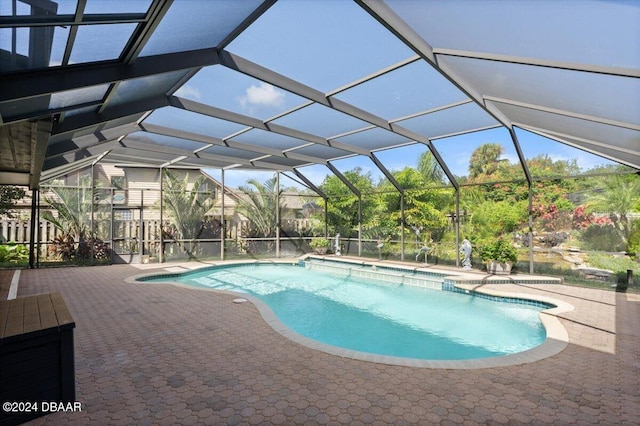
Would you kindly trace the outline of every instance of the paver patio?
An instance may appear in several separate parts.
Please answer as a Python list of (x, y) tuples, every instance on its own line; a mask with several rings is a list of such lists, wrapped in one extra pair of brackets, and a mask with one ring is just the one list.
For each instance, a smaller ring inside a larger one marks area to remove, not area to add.
[(561, 321), (569, 333), (570, 345), (558, 355), (533, 363), (509, 367), (469, 370), (426, 369), (378, 364), (334, 356), (296, 344), (268, 327), (253, 304), (232, 304), (233, 296), (204, 290), (188, 289), (165, 284), (139, 285), (125, 283), (124, 279), (142, 272), (128, 264), (99, 267), (22, 270), (18, 296), (60, 291), (76, 321), (76, 399), (82, 403), (82, 412), (49, 414), (29, 424), (120, 424), (124, 425), (179, 424), (427, 424), (442, 423), (461, 424), (522, 423), (543, 424), (639, 424), (640, 415), (640, 296), (560, 285), (501, 285), (499, 289), (541, 294), (574, 304), (576, 310), (563, 314)]

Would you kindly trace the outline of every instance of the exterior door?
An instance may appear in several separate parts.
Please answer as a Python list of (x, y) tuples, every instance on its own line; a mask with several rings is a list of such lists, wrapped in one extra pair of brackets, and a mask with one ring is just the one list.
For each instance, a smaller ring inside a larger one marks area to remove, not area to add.
[(141, 229), (141, 208), (114, 208), (113, 213), (113, 245), (114, 263), (140, 263), (140, 254), (142, 230)]

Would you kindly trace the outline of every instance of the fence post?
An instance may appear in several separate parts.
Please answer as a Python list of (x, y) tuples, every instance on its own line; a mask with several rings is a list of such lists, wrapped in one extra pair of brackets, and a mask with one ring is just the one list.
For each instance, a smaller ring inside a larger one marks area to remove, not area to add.
[(37, 233), (37, 250), (36, 263), (36, 267), (39, 268), (40, 258), (40, 254), (41, 244), (40, 244), (42, 236), (42, 224), (40, 220), (40, 193), (38, 189), (37, 196), (37, 222), (38, 226)]
[(222, 167), (221, 172), (221, 219), (220, 217), (221, 223), (221, 231), (220, 235), (221, 239), (220, 255), (220, 259), (223, 260), (225, 259), (225, 236), (226, 231), (225, 214), (225, 205), (224, 201), (225, 197), (225, 171)]
[(32, 189), (32, 195), (30, 229), (29, 254), (29, 263), (30, 269), (34, 269), (35, 257), (35, 252), (34, 254), (35, 246), (35, 225), (36, 211), (37, 193), (37, 189)]
[(280, 225), (281, 227), (280, 219), (281, 221), (280, 214), (280, 174), (279, 170), (276, 174), (276, 258), (280, 258)]

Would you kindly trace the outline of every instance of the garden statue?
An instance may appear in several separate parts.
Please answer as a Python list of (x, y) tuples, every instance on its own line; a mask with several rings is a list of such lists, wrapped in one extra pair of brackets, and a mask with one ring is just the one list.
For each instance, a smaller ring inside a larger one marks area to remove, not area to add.
[(341, 256), (340, 243), (340, 233), (337, 233), (335, 239), (335, 249), (334, 251), (336, 256)]
[(378, 240), (377, 243), (377, 247), (379, 256), (379, 260), (382, 260), (382, 248), (384, 247), (384, 243), (382, 241)]
[(431, 250), (430, 247), (429, 247), (425, 244), (420, 248), (418, 253), (416, 256), (416, 261), (417, 263), (422, 255), (424, 256), (424, 262), (426, 265), (427, 261), (427, 256)]
[(463, 269), (466, 270), (471, 270), (472, 268), (471, 260), (470, 259), (472, 250), (472, 246), (470, 242), (466, 239), (464, 239), (460, 248), (460, 252), (463, 254), (464, 258), (462, 262)]

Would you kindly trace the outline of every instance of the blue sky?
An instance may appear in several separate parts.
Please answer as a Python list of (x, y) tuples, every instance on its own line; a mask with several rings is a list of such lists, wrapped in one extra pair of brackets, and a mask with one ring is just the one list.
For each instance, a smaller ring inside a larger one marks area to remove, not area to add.
[[(472, 121), (477, 129), (497, 124), (494, 119), (472, 102), (451, 108), (444, 108), (468, 100), (467, 96), (423, 61), (410, 61), (416, 54), (352, 1), (284, 1), (275, 4), (226, 48), (230, 52), (289, 77), (324, 93), (329, 93), (380, 70), (403, 61), (407, 64), (389, 73), (337, 94), (336, 98), (373, 113), (386, 120), (399, 120), (396, 124), (427, 137), (434, 138), (434, 145), (455, 175), (466, 175), (471, 152), (483, 143), (500, 143), (504, 148), (503, 158), (517, 163), (517, 155), (508, 132), (503, 127), (444, 138), (440, 137), (465, 130), (459, 123)], [(179, 96), (263, 120), (267, 120), (309, 102), (302, 97), (221, 66), (205, 67), (175, 93)], [(318, 105), (312, 105), (277, 119), (274, 123), (328, 138), (368, 126), (365, 122)], [(525, 131), (517, 131), (525, 157), (530, 158), (544, 153), (554, 159), (575, 159), (584, 170), (610, 161), (546, 139)], [(179, 112), (174, 108), (166, 108), (154, 113), (147, 121), (159, 124), (169, 119), (172, 125), (185, 130), (226, 138), (244, 127), (189, 113)], [(388, 169), (395, 170), (416, 165), (420, 153), (427, 148), (423, 145), (382, 151), (377, 154)], [(342, 172), (358, 166), (378, 179), (382, 175), (368, 158), (356, 157), (337, 161), (333, 164)], [(233, 186), (242, 185), (249, 177), (265, 180), (274, 173), (234, 170), (226, 173), (226, 184)], [(324, 166), (314, 166), (300, 169), (318, 185), (330, 171)], [(270, 135), (264, 142), (280, 149), (287, 149), (300, 143), (289, 138)], [(230, 139), (245, 143), (258, 143), (266, 136), (257, 130)], [(410, 115), (435, 109), (443, 110), (415, 118)]]

